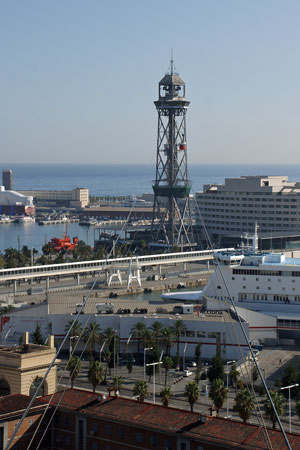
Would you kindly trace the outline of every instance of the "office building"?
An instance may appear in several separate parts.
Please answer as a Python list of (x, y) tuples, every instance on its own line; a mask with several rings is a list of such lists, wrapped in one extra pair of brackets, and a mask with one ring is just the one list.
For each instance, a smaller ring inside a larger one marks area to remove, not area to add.
[(2, 172), (2, 184), (5, 188), (5, 190), (13, 190), (13, 173), (11, 169), (4, 169)]
[(240, 239), (243, 233), (253, 233), (256, 221), (259, 227), (259, 235), (273, 237), (300, 236), (300, 182), (289, 182), (287, 176), (242, 176), (238, 178), (226, 178), (224, 184), (209, 184), (203, 186), (203, 192), (196, 193), (196, 226), (201, 227), (203, 222), (211, 238), (217, 241), (221, 242), (220, 238), (225, 236)]
[(19, 192), (24, 195), (31, 196), (33, 197), (35, 205), (42, 206), (59, 206), (80, 209), (86, 207), (89, 203), (89, 190), (84, 188), (76, 188), (69, 191), (65, 190), (20, 190)]

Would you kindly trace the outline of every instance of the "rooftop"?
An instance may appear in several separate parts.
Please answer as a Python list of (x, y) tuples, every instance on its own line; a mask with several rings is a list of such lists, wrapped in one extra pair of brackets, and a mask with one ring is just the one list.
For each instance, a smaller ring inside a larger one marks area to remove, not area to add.
[[(18, 394), (11, 394), (13, 395), (8, 395), (0, 398), (0, 420), (4, 416), (14, 413), (24, 411), (27, 407), (32, 397), (26, 395)], [(47, 403), (44, 399), (40, 398), (36, 398), (33, 403), (32, 408), (42, 407)]]

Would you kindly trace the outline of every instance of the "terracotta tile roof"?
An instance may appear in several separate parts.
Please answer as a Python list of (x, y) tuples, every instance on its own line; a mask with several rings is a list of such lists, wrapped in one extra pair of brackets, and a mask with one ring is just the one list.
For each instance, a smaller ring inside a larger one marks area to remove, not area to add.
[(53, 397), (50, 395), (42, 397), (47, 403), (51, 398), (50, 405), (56, 405), (59, 403), (60, 407), (66, 408), (70, 410), (77, 410), (87, 406), (94, 402), (98, 402), (100, 398), (99, 394), (91, 392), (72, 388), (74, 389), (68, 389), (64, 392), (65, 391), (58, 392), (53, 395)]
[[(18, 394), (12, 394), (0, 398), (0, 417), (8, 414), (15, 413), (21, 411), (23, 412), (27, 407), (32, 397), (26, 395)], [(33, 403), (32, 408), (38, 407), (44, 405), (46, 401), (41, 398), (37, 398)]]
[[(242, 422), (235, 420), (230, 420), (218, 417), (206, 417), (206, 422), (192, 427), (187, 432), (188, 435), (196, 440), (199, 439), (203, 439), (211, 442), (219, 442), (234, 448), (267, 450), (270, 448), (265, 431), (254, 424), (245, 424)], [(268, 428), (267, 430), (269, 439), (273, 450), (282, 450), (286, 448), (285, 442), (281, 432), (278, 430), (273, 430)], [(292, 448), (300, 450), (300, 435), (286, 433)]]
[(170, 408), (167, 410), (163, 406), (150, 404), (122, 398), (115, 398), (101, 404), (96, 404), (83, 410), (82, 413), (93, 414), (104, 417), (104, 416), (111, 417), (121, 420), (129, 421), (152, 427), (177, 431), (198, 421), (200, 417), (199, 414), (191, 413), (184, 410), (174, 408)]

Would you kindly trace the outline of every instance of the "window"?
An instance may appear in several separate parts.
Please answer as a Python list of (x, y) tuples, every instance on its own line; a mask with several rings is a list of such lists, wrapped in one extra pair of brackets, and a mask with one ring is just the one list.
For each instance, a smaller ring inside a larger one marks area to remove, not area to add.
[(95, 442), (93, 442), (92, 445), (92, 450), (98, 450), (98, 444)]
[(124, 437), (124, 433), (125, 435), (124, 430), (122, 427), (120, 430), (120, 438), (123, 439)]
[(110, 426), (109, 424), (105, 426), (105, 434), (107, 435), (111, 435), (111, 430), (112, 432), (111, 425)]
[(150, 439), (151, 445), (156, 447), (158, 444), (158, 436), (154, 435), (151, 435)]
[(92, 431), (95, 433), (99, 432), (98, 431), (98, 423), (93, 422), (92, 425)]
[(65, 443), (68, 447), (70, 445), (71, 439), (70, 441), (70, 436), (66, 436), (65, 439)]
[(197, 331), (197, 337), (204, 338), (206, 337), (206, 332), (202, 331)]
[(171, 450), (171, 440), (170, 439), (166, 439), (165, 444), (165, 448), (169, 450)]
[(187, 444), (182, 442), (180, 445), (180, 450), (186, 450), (187, 446), (185, 445)]
[(136, 435), (136, 442), (142, 442), (142, 433), (141, 432), (137, 432)]
[(111, 450), (111, 449), (110, 445), (106, 445), (105, 448), (105, 450)]
[(195, 331), (189, 330), (186, 331), (186, 336), (189, 337), (194, 337), (195, 335)]
[(70, 425), (70, 418), (71, 417), (67, 416), (65, 418), (65, 425)]

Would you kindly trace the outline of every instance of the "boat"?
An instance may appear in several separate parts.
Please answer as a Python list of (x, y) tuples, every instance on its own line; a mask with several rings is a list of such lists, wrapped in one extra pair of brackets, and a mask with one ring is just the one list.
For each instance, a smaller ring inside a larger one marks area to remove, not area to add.
[(204, 297), (214, 298), (223, 301), (230, 299), (238, 307), (282, 318), (290, 316), (291, 321), (296, 314), (300, 316), (300, 258), (287, 257), (284, 253), (259, 253), (257, 249), (257, 232), (253, 238), (254, 244), (251, 250), (241, 249), (234, 251), (215, 253), (216, 269), (202, 291), (180, 292), (171, 292), (163, 293), (162, 297), (165, 301), (171, 300), (200, 303)]
[(84, 226), (95, 226), (99, 224), (97, 220), (98, 219), (92, 218), (86, 218), (88, 219), (83, 219), (79, 221), (79, 225)]
[(61, 250), (72, 251), (78, 246), (79, 239), (75, 236), (71, 242), (71, 240), (69, 236), (68, 236), (66, 232), (63, 237), (64, 238), (57, 238), (55, 237), (50, 240), (49, 244), (53, 246), (53, 247), (56, 252), (60, 252)]
[(11, 217), (4, 215), (0, 215), (0, 224), (8, 224), (12, 223), (13, 219)]
[(31, 216), (27, 216), (23, 215), (18, 218), (18, 222), (21, 223), (35, 223), (35, 217)]

